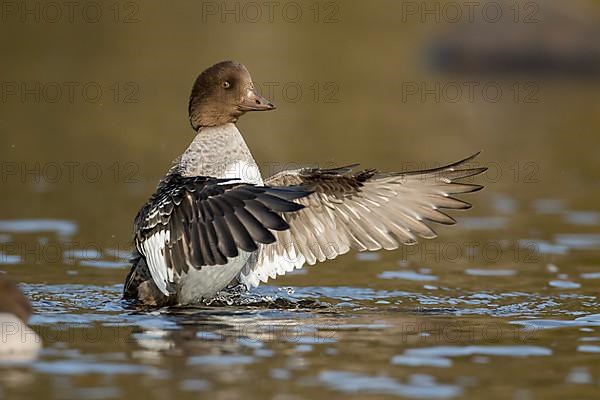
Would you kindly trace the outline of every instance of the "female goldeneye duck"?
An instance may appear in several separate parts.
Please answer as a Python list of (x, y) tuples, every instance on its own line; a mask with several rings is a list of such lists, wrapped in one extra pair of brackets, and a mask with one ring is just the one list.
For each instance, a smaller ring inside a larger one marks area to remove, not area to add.
[(41, 346), (41, 339), (26, 323), (29, 319), (33, 311), (29, 301), (16, 285), (3, 274), (0, 274), (0, 333), (2, 339), (0, 343), (0, 360), (28, 359), (35, 357)]
[(390, 250), (416, 243), (417, 238), (432, 238), (436, 236), (429, 223), (454, 224), (455, 220), (440, 209), (468, 209), (470, 204), (452, 196), (481, 190), (482, 186), (457, 181), (483, 173), (487, 168), (469, 168), (464, 166), (479, 154), (436, 169), (408, 172), (381, 172), (374, 169), (352, 172), (356, 165), (331, 169), (309, 168), (284, 171), (263, 180), (256, 163), (235, 123), (247, 111), (273, 110), (275, 106), (257, 93), (248, 70), (240, 63), (225, 61), (214, 65), (200, 74), (194, 83), (189, 102), (189, 120), (197, 135), (160, 182), (156, 191), (135, 218), (135, 248), (131, 269), (125, 281), (124, 298), (138, 301), (146, 305), (160, 306), (192, 303), (211, 298), (230, 284), (243, 284), (249, 289), (301, 266), (332, 259), (353, 249), (360, 251)]

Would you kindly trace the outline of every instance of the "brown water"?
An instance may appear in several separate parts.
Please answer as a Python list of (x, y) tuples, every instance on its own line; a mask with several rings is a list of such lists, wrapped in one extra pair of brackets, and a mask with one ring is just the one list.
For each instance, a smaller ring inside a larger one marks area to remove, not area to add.
[[(38, 313), (29, 322), (44, 340), (44, 349), (35, 361), (0, 364), (0, 398), (218, 398), (344, 398), (353, 395), (369, 398), (481, 398), (506, 399), (597, 398), (600, 394), (600, 347), (598, 293), (600, 282), (600, 82), (592, 76), (581, 77), (571, 73), (443, 74), (427, 67), (427, 47), (436, 35), (449, 35), (460, 25), (403, 17), (403, 2), (345, 3), (298, 3), (304, 16), (295, 24), (276, 14), (272, 23), (265, 14), (256, 22), (209, 14), (223, 3), (180, 2), (173, 4), (154, 2), (116, 3), (120, 13), (102, 3), (103, 16), (94, 24), (83, 19), (37, 22), (9, 16), (0, 25), (3, 54), (0, 122), (2, 174), (0, 204), (0, 269), (22, 285)], [(486, 185), (485, 191), (467, 196), (474, 209), (456, 214), (458, 226), (438, 228), (439, 239), (393, 252), (353, 254), (272, 281), (249, 294), (206, 307), (146, 311), (133, 308), (119, 300), (130, 246), (132, 217), (154, 189), (156, 182), (193, 136), (186, 119), (187, 96), (193, 79), (204, 67), (227, 57), (245, 62), (265, 94), (278, 104), (278, 111), (245, 116), (239, 125), (266, 175), (272, 170), (304, 164), (325, 166), (355, 162), (388, 170), (431, 167), (484, 150), (477, 162), (491, 169), (476, 181)], [(541, 1), (538, 23), (516, 24), (526, 37), (551, 26), (544, 12), (548, 3)], [(586, 15), (597, 25), (598, 2), (572, 1), (566, 11)], [(494, 101), (477, 89), (472, 100), (465, 93), (468, 82), (502, 88), (502, 95)], [(465, 91), (456, 102), (452, 94), (458, 85)], [(423, 81), (434, 93), (421, 97)], [(122, 22), (130, 13), (137, 22)], [(314, 4), (321, 10), (315, 23)], [(67, 87), (76, 87), (71, 100)]]

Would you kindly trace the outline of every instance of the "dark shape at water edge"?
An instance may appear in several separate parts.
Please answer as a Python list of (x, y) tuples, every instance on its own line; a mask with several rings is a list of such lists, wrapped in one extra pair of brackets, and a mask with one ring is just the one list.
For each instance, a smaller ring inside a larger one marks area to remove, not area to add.
[(494, 22), (480, 16), (469, 21), (464, 18), (459, 22), (447, 24), (440, 33), (433, 38), (425, 50), (427, 63), (432, 69), (442, 72), (473, 75), (488, 74), (499, 76), (514, 75), (530, 75), (552, 77), (585, 78), (600, 78), (600, 16), (591, 14), (579, 4), (570, 2), (569, 7), (558, 6), (547, 0), (539, 0), (537, 12), (531, 16), (531, 20), (515, 20), (515, 16), (508, 12), (512, 8), (508, 2), (501, 2), (503, 10), (507, 11), (501, 20)]
[(491, 49), (479, 51), (475, 49), (468, 48), (468, 43), (458, 43), (435, 43), (429, 51), (428, 61), (435, 69), (450, 73), (465, 74), (493, 74), (497, 76), (503, 76), (519, 74), (530, 74), (543, 75), (549, 77), (556, 76), (582, 78), (600, 77), (600, 54), (559, 54), (547, 49), (526, 50), (522, 49)]

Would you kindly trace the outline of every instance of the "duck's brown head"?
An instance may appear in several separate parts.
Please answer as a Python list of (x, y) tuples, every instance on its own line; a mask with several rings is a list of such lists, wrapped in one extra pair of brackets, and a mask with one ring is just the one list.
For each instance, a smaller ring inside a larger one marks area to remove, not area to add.
[(243, 64), (232, 61), (223, 61), (212, 66), (201, 73), (196, 80), (193, 86), (189, 102), (189, 116), (192, 127), (196, 130), (202, 127), (223, 125), (227, 123), (236, 122), (240, 116), (249, 111), (263, 111), (275, 109), (275, 105), (268, 100), (258, 94), (249, 72)]

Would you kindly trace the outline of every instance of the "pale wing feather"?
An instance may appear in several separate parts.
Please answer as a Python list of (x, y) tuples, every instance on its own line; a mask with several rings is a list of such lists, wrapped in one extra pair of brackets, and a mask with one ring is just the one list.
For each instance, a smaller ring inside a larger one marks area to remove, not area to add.
[[(466, 209), (471, 205), (451, 195), (473, 192), (483, 187), (454, 181), (483, 173), (486, 168), (466, 168), (465, 164), (475, 158), (478, 154), (458, 162), (438, 169), (403, 173), (382, 174), (373, 172), (361, 182), (361, 174), (348, 175), (349, 168), (337, 176), (328, 175), (319, 180), (318, 170), (299, 170), (283, 171), (266, 180), (267, 185), (313, 185), (314, 193), (307, 197), (295, 201), (306, 206), (302, 210), (282, 216), (290, 226), (289, 231), (275, 232), (276, 242), (260, 246), (256, 264), (247, 264), (240, 275), (240, 281), (248, 286), (253, 287), (306, 264), (313, 265), (346, 253), (352, 248), (360, 251), (391, 250), (396, 249), (402, 244), (408, 245), (415, 244), (418, 238), (433, 238), (437, 235), (427, 222), (454, 224), (455, 220), (439, 209)], [(357, 184), (348, 187), (348, 182)]]

